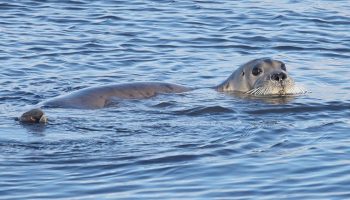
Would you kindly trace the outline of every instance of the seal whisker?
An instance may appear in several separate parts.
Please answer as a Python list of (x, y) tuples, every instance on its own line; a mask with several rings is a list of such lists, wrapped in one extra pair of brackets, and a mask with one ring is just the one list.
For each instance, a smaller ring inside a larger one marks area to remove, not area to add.
[(265, 88), (264, 93), (264, 95), (266, 95), (270, 93), (271, 89), (272, 88)]
[(307, 92), (307, 90), (301, 86), (297, 86), (297, 85), (293, 87), (294, 91), (293, 93), (298, 94), (303, 94)]
[(262, 89), (264, 88), (260, 87), (257, 87), (259, 88), (255, 88), (245, 93), (248, 93), (246, 94), (257, 95), (261, 95), (262, 93)]

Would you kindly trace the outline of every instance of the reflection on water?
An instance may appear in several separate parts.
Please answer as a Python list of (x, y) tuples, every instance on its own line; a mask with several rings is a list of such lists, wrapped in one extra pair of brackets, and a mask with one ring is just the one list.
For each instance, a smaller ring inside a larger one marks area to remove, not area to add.
[(290, 102), (291, 102), (299, 96), (301, 96), (305, 94), (299, 95), (274, 95), (263, 96), (257, 95), (253, 95), (245, 93), (239, 92), (228, 92), (224, 94), (234, 97), (239, 98), (240, 98), (243, 100), (261, 102), (271, 104), (286, 104)]
[[(348, 156), (350, 152), (348, 134), (350, 126), (349, 53), (350, 8), (347, 1), (289, 1), (283, 2), (261, 1), (133, 1), (29, 1), (0, 2), (0, 58), (2, 69), (0, 73), (0, 162), (0, 199), (155, 199), (348, 199), (350, 195)], [(50, 122), (46, 125), (22, 125), (13, 119), (32, 105), (52, 97), (90, 86), (141, 81), (157, 81), (181, 84), (201, 89), (181, 94), (160, 95), (149, 99), (120, 101), (103, 109), (91, 110), (45, 108)], [(235, 93), (221, 93), (207, 88), (222, 82), (239, 66), (247, 61), (262, 57), (271, 57), (287, 63), (288, 73), (310, 92), (302, 95), (275, 97), (258, 97)]]

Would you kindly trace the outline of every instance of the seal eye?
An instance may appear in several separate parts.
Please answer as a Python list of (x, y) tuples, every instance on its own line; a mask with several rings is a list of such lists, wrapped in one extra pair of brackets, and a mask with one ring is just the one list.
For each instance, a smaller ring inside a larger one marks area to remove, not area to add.
[(254, 67), (252, 71), (252, 74), (255, 76), (257, 76), (262, 73), (262, 69), (259, 67)]
[(284, 63), (281, 64), (281, 69), (284, 71), (286, 71), (286, 67)]

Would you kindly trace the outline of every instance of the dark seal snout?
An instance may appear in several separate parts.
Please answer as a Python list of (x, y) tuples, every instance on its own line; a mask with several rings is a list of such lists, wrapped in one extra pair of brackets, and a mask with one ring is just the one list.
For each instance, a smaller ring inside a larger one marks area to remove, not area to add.
[(275, 72), (271, 74), (270, 79), (276, 81), (278, 81), (279, 82), (284, 80), (287, 79), (287, 74), (284, 72)]

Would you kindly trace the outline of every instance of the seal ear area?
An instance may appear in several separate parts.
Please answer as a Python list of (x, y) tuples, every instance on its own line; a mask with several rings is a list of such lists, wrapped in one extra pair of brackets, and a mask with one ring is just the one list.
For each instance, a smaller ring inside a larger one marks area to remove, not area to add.
[(44, 113), (41, 109), (32, 109), (22, 114), (18, 119), (21, 123), (47, 123), (48, 120)]

